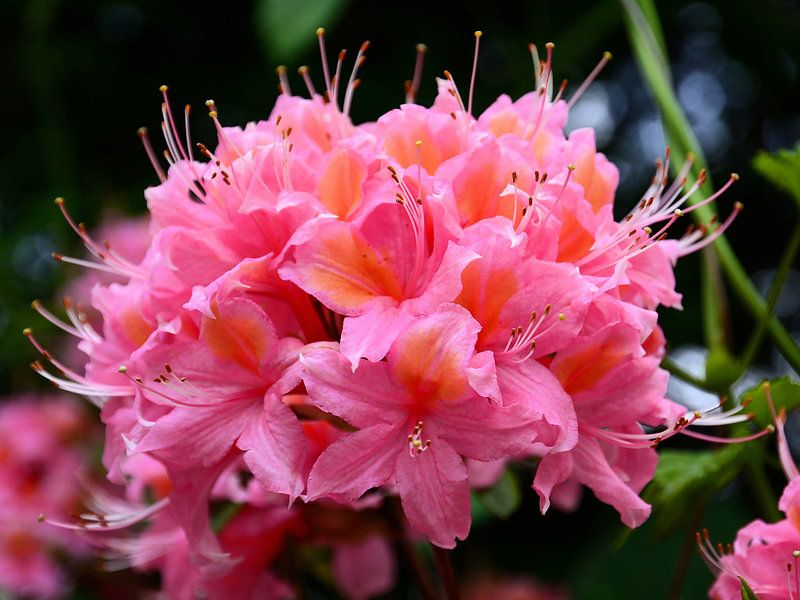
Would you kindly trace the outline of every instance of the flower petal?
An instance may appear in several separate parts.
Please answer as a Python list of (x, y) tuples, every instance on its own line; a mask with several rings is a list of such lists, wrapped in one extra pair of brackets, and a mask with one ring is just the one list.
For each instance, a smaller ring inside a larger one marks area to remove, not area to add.
[(197, 469), (170, 469), (169, 473), (173, 488), (169, 497), (172, 511), (184, 531), (190, 550), (192, 561), (196, 566), (203, 567), (210, 573), (224, 572), (230, 567), (229, 555), (224, 552), (211, 529), (208, 507), (208, 499), (212, 488), (220, 474), (227, 468), (230, 461), (236, 455), (232, 453), (209, 468)]
[(550, 497), (554, 488), (568, 479), (572, 472), (573, 468), (572, 454), (569, 452), (561, 452), (547, 455), (542, 458), (537, 468), (532, 487), (538, 493), (540, 500), (540, 510), (542, 514), (546, 513), (550, 506)]
[(210, 466), (218, 462), (231, 448), (249, 420), (257, 416), (252, 402), (231, 402), (217, 406), (184, 408), (180, 407), (175, 408), (168, 414), (158, 419), (155, 425), (150, 429), (136, 448), (136, 452), (149, 452), (167, 464), (178, 465), (184, 468), (194, 465)]
[(467, 369), (467, 374), (470, 386), (479, 394), (486, 398), (494, 400), (498, 403), (501, 401), (501, 394), (498, 383), (494, 357), (494, 353), (490, 351), (485, 351), (473, 355), (469, 362)]
[(305, 440), (302, 428), (298, 420), (289, 408), (281, 402), (280, 398), (268, 393), (265, 399), (263, 412), (259, 417), (249, 421), (237, 443), (238, 448), (244, 451), (244, 460), (260, 484), (268, 491), (287, 494), (291, 502), (303, 492), (305, 484), (302, 476), (305, 458)]
[(352, 433), (335, 442), (324, 451), (312, 469), (308, 479), (308, 500), (314, 500), (325, 497), (344, 502), (350, 502), (356, 500), (369, 489), (383, 485), (392, 477), (399, 454), (407, 454), (407, 446), (401, 430), (397, 426), (386, 424), (378, 424)]
[(401, 407), (407, 398), (407, 392), (395, 383), (389, 375), (386, 362), (376, 363), (364, 362), (354, 374), (347, 359), (336, 350), (325, 347), (308, 347), (300, 354), (300, 361), (303, 367), (302, 377), (312, 402), (321, 409), (344, 419), (356, 427), (367, 427), (380, 423), (397, 423), (402, 416)]
[(483, 461), (496, 460), (520, 453), (529, 447), (537, 438), (540, 416), (519, 405), (499, 406), (483, 398), (476, 396), (457, 404), (446, 402), (439, 403), (434, 409), (431, 417), (426, 418), (425, 432), (429, 431), (445, 440), (461, 454), (469, 458)]
[(293, 282), (334, 311), (350, 316), (361, 314), (371, 302), (380, 297), (401, 298), (402, 292), (401, 282), (392, 268), (392, 261), (380, 255), (376, 251), (353, 225), (345, 222), (323, 219), (319, 223), (313, 236), (294, 250), (295, 262), (279, 269), (281, 276)]
[(418, 319), (397, 339), (389, 352), (387, 359), (393, 377), (407, 389), (420, 403), (457, 400), (469, 395), (471, 391), (468, 381), (466, 369), (473, 354), (480, 326), (463, 307), (453, 304), (445, 304), (428, 316)]
[(397, 462), (396, 481), (404, 512), (411, 525), (427, 535), (432, 544), (444, 548), (453, 548), (456, 544), (456, 538), (463, 540), (467, 537), (470, 527), (470, 491), (466, 467), (460, 456), (444, 440), (433, 438), (427, 450), (413, 457), (404, 451)]
[(270, 319), (256, 303), (248, 299), (239, 297), (229, 299), (219, 304), (215, 311), (215, 318), (203, 317), (201, 328), (201, 341), (206, 345), (220, 358), (231, 360), (249, 371), (257, 373), (261, 367), (271, 359), (277, 342), (275, 329)]
[[(614, 461), (613, 468), (599, 442), (584, 435), (573, 450), (574, 466), (573, 475), (585, 485), (591, 488), (598, 499), (614, 507), (620, 514), (622, 522), (630, 528), (636, 528), (646, 521), (651, 511), (651, 506), (645, 502), (637, 495), (645, 483), (652, 478), (658, 458), (655, 450), (649, 448), (632, 450), (617, 448), (609, 448), (613, 452), (618, 452), (623, 459)], [(624, 481), (621, 476), (625, 477), (629, 481)]]
[(370, 310), (359, 316), (347, 317), (344, 321), (341, 336), (340, 352), (350, 361), (353, 372), (357, 369), (362, 358), (375, 362), (379, 361), (384, 358), (396, 337), (402, 332), (414, 318), (408, 312), (398, 308), (395, 303), (387, 302), (380, 304), (376, 303)]
[(395, 581), (397, 567), (392, 550), (387, 540), (374, 536), (355, 544), (340, 544), (335, 547), (332, 562), (333, 575), (339, 589), (345, 597), (355, 600), (363, 600), (384, 594), (390, 591)]
[(340, 147), (332, 153), (320, 178), (318, 190), (319, 199), (329, 211), (343, 219), (352, 214), (362, 201), (362, 186), (367, 176), (367, 169), (362, 160), (357, 153), (346, 147)]
[(522, 362), (503, 361), (497, 365), (497, 377), (504, 405), (521, 405), (538, 416), (533, 425), (536, 431), (536, 441), (557, 452), (567, 450), (574, 446), (578, 438), (578, 422), (572, 402), (557, 379), (542, 365), (535, 360), (529, 359)]

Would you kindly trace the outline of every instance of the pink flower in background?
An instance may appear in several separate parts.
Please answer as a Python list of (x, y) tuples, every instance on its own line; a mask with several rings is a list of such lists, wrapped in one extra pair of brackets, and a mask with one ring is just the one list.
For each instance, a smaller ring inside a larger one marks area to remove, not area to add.
[(775, 523), (767, 523), (759, 518), (740, 529), (733, 544), (724, 547), (720, 544), (716, 547), (712, 544), (707, 530), (697, 534), (699, 549), (707, 565), (718, 578), (709, 592), (709, 597), (718, 600), (737, 600), (743, 596), (740, 577), (744, 579), (760, 600), (790, 600), (800, 595), (800, 572), (797, 567), (800, 556), (800, 473), (792, 458), (784, 430), (786, 413), (775, 414), (768, 382), (764, 382), (763, 388), (775, 420), (780, 462), (788, 482), (780, 498), (778, 507), (786, 517)]
[(78, 562), (89, 557), (89, 546), (72, 531), (38, 523), (39, 516), (44, 513), (64, 520), (81, 505), (82, 490), (78, 476), (80, 471), (86, 468), (88, 459), (84, 445), (92, 438), (92, 429), (81, 407), (69, 398), (24, 396), (4, 400), (0, 405), (0, 595), (8, 594), (13, 597), (57, 598), (65, 596), (70, 586), (64, 563), (56, 557), (62, 554), (71, 562)]
[(544, 584), (526, 576), (514, 576), (494, 574), (482, 574), (467, 580), (463, 586), (462, 598), (466, 600), (481, 600), (489, 598), (496, 600), (566, 600), (569, 596), (565, 590)]

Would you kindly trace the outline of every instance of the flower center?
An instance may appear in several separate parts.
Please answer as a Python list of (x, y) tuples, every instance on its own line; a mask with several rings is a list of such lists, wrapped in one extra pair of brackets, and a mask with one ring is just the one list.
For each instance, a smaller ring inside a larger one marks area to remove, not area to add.
[(431, 444), (431, 440), (423, 440), (422, 434), (423, 430), (423, 421), (420, 420), (415, 426), (412, 431), (408, 436), (408, 444), (409, 454), (412, 458), (418, 456), (430, 448)]

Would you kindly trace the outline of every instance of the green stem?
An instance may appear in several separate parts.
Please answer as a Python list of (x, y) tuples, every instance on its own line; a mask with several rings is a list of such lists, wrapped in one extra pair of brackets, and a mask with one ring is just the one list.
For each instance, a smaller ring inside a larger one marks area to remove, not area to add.
[(717, 392), (704, 380), (686, 371), (671, 359), (666, 357), (661, 361), (661, 366), (672, 375), (699, 389), (713, 393)]
[(22, 4), (26, 9), (22, 12), (21, 32), (22, 48), (21, 61), (37, 115), (38, 131), (41, 137), (40, 145), (43, 156), (43, 170), (51, 193), (57, 190), (59, 194), (69, 197), (79, 189), (75, 174), (79, 172), (74, 163), (74, 146), (71, 142), (71, 133), (64, 124), (74, 122), (64, 114), (64, 104), (61, 100), (61, 81), (64, 77), (62, 70), (54, 67), (58, 62), (56, 58), (57, 46), (53, 43), (52, 28), (62, 4), (60, 0), (32, 0)]
[(423, 600), (441, 600), (440, 596), (433, 584), (424, 565), (406, 532), (406, 520), (399, 500), (395, 498), (387, 499), (387, 508), (389, 519), (397, 533), (397, 548), (413, 582)]
[(778, 522), (782, 516), (777, 507), (778, 501), (773, 491), (765, 470), (763, 461), (760, 458), (749, 460), (745, 473), (749, 486), (750, 490), (756, 498), (763, 516), (768, 522)]
[[(643, 75), (657, 103), (671, 144), (673, 166), (681, 165), (687, 157), (689, 150), (700, 148), (672, 88), (664, 55), (647, 19), (656, 20), (655, 4), (649, 0), (620, 0), (625, 11), (628, 33)], [(722, 269), (734, 291), (747, 309), (757, 321), (765, 320), (768, 334), (794, 370), (800, 370), (800, 347), (777, 319), (771, 316), (764, 300), (755, 288), (724, 237), (720, 237), (713, 244)], [(707, 222), (714, 213), (713, 204), (700, 207), (691, 213), (697, 222)], [(706, 194), (710, 193), (710, 185), (707, 181), (701, 189)], [(695, 162), (695, 170), (703, 165), (702, 155)]]
[(223, 505), (220, 509), (212, 518), (212, 529), (218, 533), (239, 513), (243, 506), (243, 505), (236, 503), (230, 502)]
[[(777, 268), (768, 295), (766, 306), (766, 314), (772, 315), (779, 299), (781, 291), (788, 277), (789, 272), (796, 259), (800, 245), (800, 223), (795, 228)], [(744, 350), (740, 363), (740, 375), (745, 373), (753, 362), (763, 340), (767, 327), (767, 319), (760, 319)]]
[(726, 240), (720, 238), (714, 243), (723, 269), (734, 290), (755, 319), (766, 323), (767, 333), (771, 338), (780, 352), (794, 370), (800, 372), (800, 347), (777, 319), (771, 315), (769, 308), (744, 271)]
[(682, 592), (691, 562), (692, 557), (696, 554), (697, 550), (696, 533), (701, 527), (706, 508), (706, 502), (704, 499), (695, 506), (691, 519), (688, 524), (680, 552), (675, 562), (675, 567), (669, 589), (666, 596), (667, 600), (679, 600), (682, 596)]
[(728, 328), (727, 313), (727, 304), (724, 287), (720, 273), (718, 259), (711, 248), (705, 248), (702, 252), (702, 298), (704, 337), (709, 350), (728, 348), (728, 337), (726, 333)]
[(451, 558), (450, 551), (431, 544), (435, 563), (440, 578), (445, 592), (445, 596), (447, 600), (460, 600), (460, 593)]

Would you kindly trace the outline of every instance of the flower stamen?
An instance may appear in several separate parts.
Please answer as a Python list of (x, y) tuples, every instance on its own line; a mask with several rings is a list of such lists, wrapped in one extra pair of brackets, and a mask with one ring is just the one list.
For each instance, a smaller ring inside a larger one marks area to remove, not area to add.
[(408, 440), (409, 456), (413, 458), (421, 454), (430, 448), (431, 444), (431, 440), (430, 439), (423, 441), (422, 437), (423, 425), (423, 421), (420, 420), (413, 429), (411, 434), (409, 434), (407, 440)]
[(406, 103), (414, 103), (417, 98), (421, 82), (425, 55), (427, 51), (427, 46), (421, 43), (416, 45), (416, 57), (412, 80), (405, 82)]

